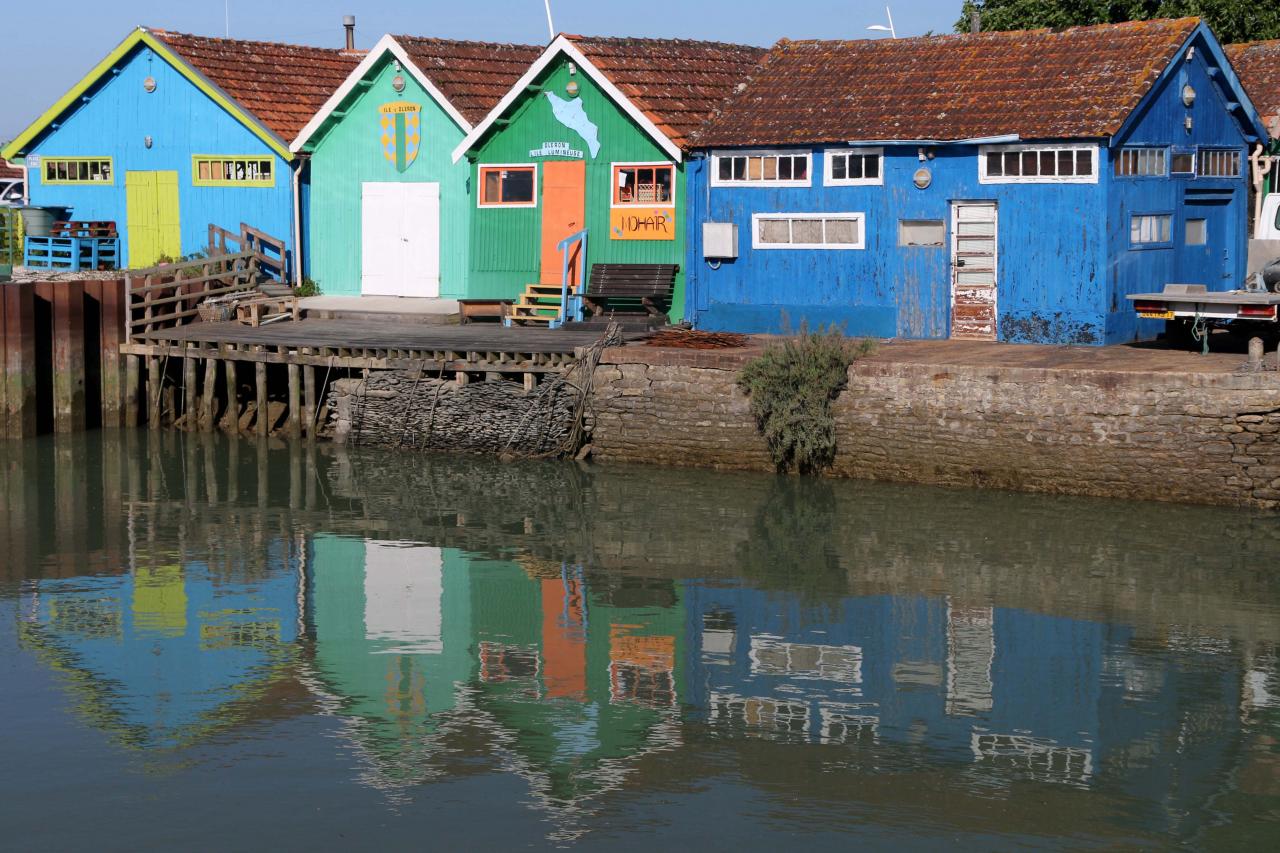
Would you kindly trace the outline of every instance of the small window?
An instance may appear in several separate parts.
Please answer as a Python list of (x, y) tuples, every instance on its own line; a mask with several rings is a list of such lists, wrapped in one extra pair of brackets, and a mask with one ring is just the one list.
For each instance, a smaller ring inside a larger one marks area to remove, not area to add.
[(1167, 150), (1162, 148), (1125, 148), (1118, 151), (1114, 163), (1114, 174), (1119, 177), (1164, 177), (1167, 173)]
[(1173, 174), (1193, 174), (1195, 171), (1195, 157), (1193, 153), (1189, 152), (1174, 152), (1172, 159), (1172, 163), (1171, 170)]
[(714, 185), (760, 185), (783, 186), (810, 186), (810, 167), (811, 155), (806, 152), (746, 152), (717, 154), (713, 156), (712, 172)]
[(828, 150), (825, 154), (825, 171), (824, 184), (831, 186), (883, 185), (882, 166), (883, 155), (882, 150), (876, 149)]
[(1203, 149), (1198, 152), (1196, 171), (1196, 175), (1200, 177), (1237, 177), (1240, 173), (1240, 165), (1241, 159), (1239, 150), (1225, 150)]
[(622, 165), (614, 165), (614, 185), (613, 206), (641, 205), (648, 206), (657, 205), (672, 206), (674, 198), (675, 174), (674, 166), (669, 164), (650, 164)]
[(483, 206), (535, 206), (536, 166), (506, 166), (504, 167), (481, 167), (480, 172), (481, 193), (479, 203)]
[(981, 183), (1033, 183), (1042, 182), (1093, 183), (1097, 180), (1095, 150), (1094, 146), (1066, 145), (1037, 145), (1033, 146), (982, 146), (979, 156), (979, 177)]
[(1141, 246), (1167, 244), (1171, 243), (1171, 234), (1172, 216), (1167, 214), (1155, 214), (1153, 215), (1132, 215), (1131, 220), (1131, 245), (1136, 246)]
[(109, 185), (113, 183), (113, 158), (44, 158), (43, 163), (43, 184), (84, 184)]
[(1186, 219), (1186, 245), (1191, 246), (1202, 246), (1207, 244), (1207, 222), (1204, 218)]
[(787, 213), (783, 214), (757, 214), (753, 216), (754, 230), (753, 247), (759, 249), (861, 249), (865, 248), (864, 233), (864, 213)]
[(944, 220), (900, 220), (898, 246), (903, 247), (945, 247), (946, 230)]
[(193, 168), (193, 182), (194, 186), (217, 187), (274, 187), (275, 181), (272, 157), (252, 157), (196, 155), (192, 158)]

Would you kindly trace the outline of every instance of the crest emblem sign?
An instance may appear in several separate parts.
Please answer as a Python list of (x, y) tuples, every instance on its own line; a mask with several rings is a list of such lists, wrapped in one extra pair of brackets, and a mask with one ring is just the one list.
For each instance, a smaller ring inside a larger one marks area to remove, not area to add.
[(421, 105), (403, 101), (382, 104), (379, 111), (380, 139), (385, 158), (396, 166), (397, 171), (403, 173), (415, 160), (420, 149), (421, 139)]

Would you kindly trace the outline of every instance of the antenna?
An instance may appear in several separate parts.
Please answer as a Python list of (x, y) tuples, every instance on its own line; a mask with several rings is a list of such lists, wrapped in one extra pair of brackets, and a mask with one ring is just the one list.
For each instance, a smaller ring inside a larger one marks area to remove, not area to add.
[(225, 36), (228, 39), (230, 34), (229, 27), (229, 0), (224, 0), (224, 14)]
[(547, 22), (549, 35), (549, 43), (555, 40), (556, 32), (553, 21), (551, 6), (550, 0), (544, 0), (544, 4), (546, 11)]
[(871, 31), (888, 32), (891, 36), (891, 38), (896, 39), (896, 31), (892, 17), (890, 7), (886, 5), (885, 9), (888, 20), (888, 26), (880, 24), (871, 25), (866, 28)]

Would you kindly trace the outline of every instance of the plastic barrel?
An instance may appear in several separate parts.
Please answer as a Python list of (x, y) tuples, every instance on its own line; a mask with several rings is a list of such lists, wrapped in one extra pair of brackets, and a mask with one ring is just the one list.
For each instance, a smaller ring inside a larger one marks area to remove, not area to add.
[(52, 224), (64, 215), (65, 208), (51, 208), (32, 206), (23, 206), (18, 208), (23, 218), (25, 236), (38, 237), (48, 237), (52, 228)]

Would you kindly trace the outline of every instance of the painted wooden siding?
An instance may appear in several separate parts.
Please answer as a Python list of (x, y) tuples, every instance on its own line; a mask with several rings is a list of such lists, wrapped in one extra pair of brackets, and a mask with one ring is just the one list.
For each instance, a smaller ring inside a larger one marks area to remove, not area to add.
[[(684, 314), (685, 197), (686, 188), (684, 164), (676, 165), (676, 219), (674, 241), (622, 241), (609, 239), (612, 190), (612, 164), (624, 162), (671, 162), (668, 156), (582, 72), (570, 77), (566, 61), (553, 62), (544, 76), (512, 112), (509, 124), (491, 134), (473, 155), (472, 188), (477, 188), (478, 165), (539, 163), (539, 198), (542, 178), (541, 163), (553, 158), (531, 158), (528, 153), (548, 142), (567, 142), (584, 152), (586, 163), (586, 218), (589, 231), (588, 263), (661, 263), (681, 265), (671, 316), (678, 317)], [(478, 208), (473, 197), (471, 283), (475, 296), (514, 297), (529, 283), (537, 281), (539, 272), (541, 208)], [(556, 120), (544, 91), (566, 97), (565, 88), (571, 79), (578, 83), (585, 112), (598, 129), (601, 149), (593, 158), (583, 138)]]
[[(1116, 141), (1110, 153), (1112, 162), (1122, 146), (1172, 146), (1173, 150), (1194, 151), (1199, 147), (1230, 148), (1240, 151), (1242, 168), (1238, 179), (1173, 176), (1162, 178), (1114, 177), (1111, 161), (1104, 172), (1108, 185), (1109, 298), (1106, 306), (1108, 343), (1155, 337), (1164, 328), (1161, 321), (1139, 321), (1125, 295), (1160, 290), (1168, 283), (1206, 284), (1211, 290), (1230, 290), (1242, 284), (1247, 267), (1248, 147), (1238, 124), (1231, 116), (1216, 82), (1211, 78), (1205, 58), (1211, 54), (1198, 36), (1196, 54), (1190, 62), (1179, 60), (1152, 93), (1130, 131)], [(1130, 217), (1135, 214), (1172, 214), (1172, 244), (1166, 247), (1134, 249), (1130, 244)], [(1186, 246), (1186, 219), (1202, 217), (1210, 219), (1209, 244), (1199, 247)], [(1197, 92), (1196, 103), (1188, 110), (1181, 101), (1182, 87), (1189, 83)], [(1194, 121), (1189, 133), (1183, 122), (1189, 114)]]
[[(371, 86), (347, 107), (347, 115), (333, 123), (316, 145), (311, 159), (308, 221), (310, 235), (308, 245), (309, 273), (328, 295), (359, 295), (362, 259), (361, 188), (364, 182), (438, 182), (441, 186), (440, 200), (441, 297), (460, 298), (468, 295), (468, 265), (472, 198), (469, 189), (469, 167), (465, 162), (454, 164), (450, 156), (465, 134), (409, 73), (403, 73), (407, 86), (403, 93), (394, 92), (391, 82), (397, 73), (389, 62), (371, 72)], [(403, 100), (421, 105), (422, 139), (417, 159), (402, 173), (384, 157), (380, 141), (380, 106), (386, 103)]]
[[(852, 335), (940, 338), (950, 335), (950, 248), (898, 247), (899, 220), (943, 220), (950, 237), (950, 202), (956, 200), (997, 202), (999, 219), (998, 333), (1000, 340), (1085, 343), (1100, 343), (1104, 333), (1105, 255), (1104, 204), (1100, 184), (979, 184), (976, 146), (938, 148), (928, 165), (934, 179), (928, 189), (918, 190), (911, 179), (921, 164), (915, 146), (886, 147), (883, 186), (823, 187), (823, 149), (813, 149), (811, 188), (707, 188), (708, 158), (690, 163), (690, 248), (686, 262), (690, 278), (687, 317), (702, 328), (776, 333), (805, 321), (812, 327), (836, 324)], [(773, 212), (861, 212), (865, 214), (866, 248), (862, 250), (752, 250), (752, 214)], [(739, 259), (712, 270), (702, 259), (701, 222), (735, 222), (739, 230)]]
[[(75, 112), (63, 118), (61, 125), (34, 145), (31, 153), (39, 157), (78, 156), (111, 156), (114, 160), (114, 181), (110, 186), (44, 185), (33, 168), (30, 190), (32, 204), (69, 207), (75, 220), (115, 220), (122, 233), (122, 251), (128, 264), (125, 173), (129, 171), (178, 171), (182, 253), (187, 254), (205, 249), (210, 222), (235, 230), (242, 220), (292, 244), (290, 167), (244, 127), (147, 47), (141, 45), (120, 68), (120, 73), (109, 78)], [(276, 173), (274, 188), (193, 187), (192, 180), (192, 154), (271, 155)], [(142, 87), (147, 75), (156, 79), (156, 90), (149, 95)], [(144, 144), (147, 136), (153, 140), (150, 149)]]

